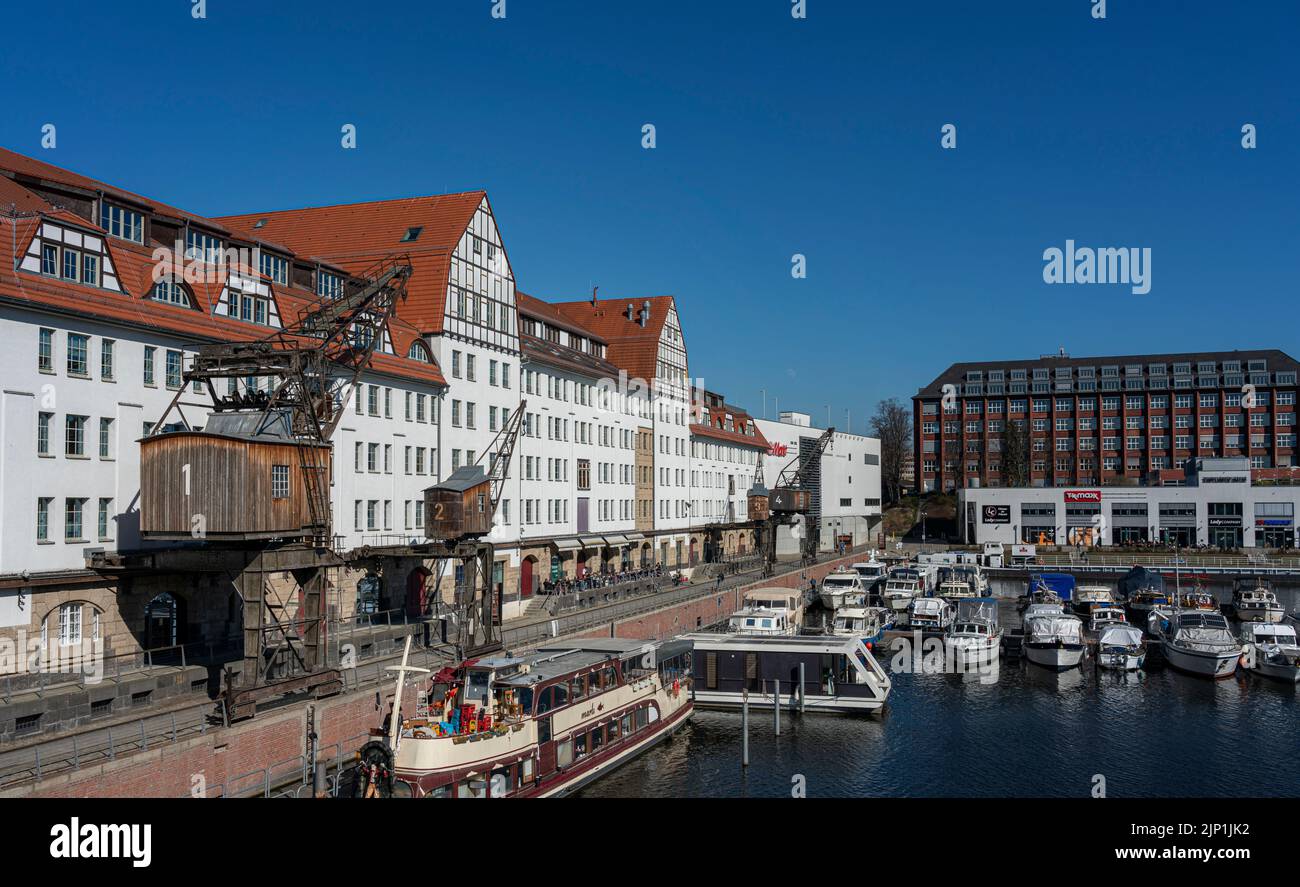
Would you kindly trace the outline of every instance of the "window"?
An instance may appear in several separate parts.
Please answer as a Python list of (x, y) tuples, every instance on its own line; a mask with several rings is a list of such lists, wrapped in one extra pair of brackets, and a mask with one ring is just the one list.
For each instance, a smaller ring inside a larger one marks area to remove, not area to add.
[(42, 497), (37, 499), (37, 511), (36, 538), (38, 542), (44, 542), (49, 541), (49, 511), (50, 503), (53, 501), (51, 497)]
[(65, 503), (65, 529), (64, 538), (68, 541), (82, 540), (83, 524), (83, 510), (86, 499), (82, 498), (66, 498)]
[(262, 274), (276, 283), (283, 284), (289, 284), (289, 264), (286, 258), (262, 252), (260, 260), (260, 269)]
[(97, 286), (99, 283), (99, 256), (90, 254), (83, 254), (83, 265), (82, 282), (89, 285)]
[(423, 342), (416, 340), (411, 345), (408, 351), (407, 357), (412, 360), (422, 363), (429, 364), (433, 362), (430, 354)]
[(42, 327), (39, 331), (38, 350), (38, 370), (47, 373), (53, 373), (53, 342), (54, 330)]
[(65, 456), (84, 456), (84, 449), (85, 443), (84, 439), (86, 416), (66, 415), (65, 420)]
[(68, 350), (66, 364), (67, 374), (77, 376), (88, 376), (88, 347), (89, 337), (84, 335), (68, 333)]
[(273, 499), (287, 499), (289, 496), (289, 467), (286, 465), (272, 465), (271, 482), (271, 493)]
[(156, 348), (147, 345), (144, 350), (143, 375), (144, 384), (151, 386), (155, 385), (155, 372), (154, 365)]
[(113, 420), (110, 418), (100, 418), (99, 431), (99, 457), (102, 459), (111, 459), (111, 431)]
[(112, 498), (101, 498), (98, 500), (97, 523), (98, 540), (102, 541), (106, 541), (111, 538), (109, 530), (112, 507)]
[(58, 246), (51, 244), (42, 244), (42, 273), (48, 276), (56, 276), (58, 272)]
[(144, 241), (143, 226), (143, 214), (101, 201), (101, 216), (100, 221), (101, 227), (112, 236), (140, 243)]
[(114, 378), (114, 350), (115, 342), (112, 340), (105, 339), (101, 341), (101, 379), (107, 381), (112, 381)]
[(69, 646), (80, 645), (82, 641), (82, 605), (78, 603), (63, 604), (59, 609), (58, 616), (59, 623), (58, 632), (60, 646)]
[(317, 276), (317, 294), (333, 299), (340, 298), (343, 294), (343, 280), (340, 276), (320, 269)]
[(181, 387), (182, 381), (182, 359), (181, 352), (170, 349), (166, 351), (166, 365), (165, 369), (166, 375), (166, 386), (173, 389)]
[(185, 259), (198, 259), (209, 264), (221, 264), (223, 260), (222, 241), (217, 237), (192, 229), (187, 230)]

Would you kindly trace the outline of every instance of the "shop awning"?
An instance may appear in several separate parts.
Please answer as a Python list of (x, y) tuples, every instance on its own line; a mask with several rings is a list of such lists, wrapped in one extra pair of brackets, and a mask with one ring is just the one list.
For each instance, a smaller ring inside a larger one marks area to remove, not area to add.
[(574, 551), (579, 550), (582, 546), (579, 540), (574, 538), (555, 539), (553, 543), (558, 550), (563, 551)]
[(616, 547), (626, 545), (628, 541), (627, 536), (620, 534), (612, 534), (604, 537), (606, 544)]
[(597, 547), (601, 547), (605, 544), (603, 538), (599, 536), (587, 536), (579, 538), (583, 547), (588, 548)]
[(645, 540), (645, 535), (639, 532), (636, 532), (625, 535), (628, 542), (636, 542)]

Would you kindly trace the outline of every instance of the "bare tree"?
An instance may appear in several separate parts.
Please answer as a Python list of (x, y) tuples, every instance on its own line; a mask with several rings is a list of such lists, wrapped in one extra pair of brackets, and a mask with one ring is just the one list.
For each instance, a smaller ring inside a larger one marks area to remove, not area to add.
[(911, 446), (913, 432), (911, 411), (892, 397), (879, 403), (875, 414), (871, 420), (872, 434), (881, 440), (881, 475), (883, 491), (887, 503), (894, 503), (900, 500), (902, 493), (904, 461)]
[(1001, 477), (1005, 487), (1024, 487), (1029, 485), (1030, 477), (1030, 439), (1026, 421), (1009, 419), (1004, 424), (1001, 446)]

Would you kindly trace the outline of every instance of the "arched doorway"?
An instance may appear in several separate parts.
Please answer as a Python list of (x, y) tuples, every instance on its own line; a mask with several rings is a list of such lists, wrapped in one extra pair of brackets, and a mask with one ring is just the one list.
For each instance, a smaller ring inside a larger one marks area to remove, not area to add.
[(537, 559), (531, 555), (524, 558), (521, 564), (519, 578), (519, 590), (522, 598), (532, 597), (536, 590), (536, 569)]
[(168, 592), (162, 592), (150, 600), (145, 609), (145, 649), (153, 649), (174, 646), (184, 642), (184, 603)]
[(379, 599), (380, 585), (378, 577), (374, 573), (369, 573), (357, 582), (355, 608), (354, 612), (358, 615), (372, 614), (377, 612), (379, 607)]
[(697, 560), (697, 537), (691, 536), (689, 544), (689, 565), (694, 566)]
[(421, 566), (412, 570), (407, 579), (406, 588), (405, 606), (408, 617), (415, 619), (422, 619), (427, 613), (427, 609), (430, 605), (428, 585), (428, 579), (431, 574), (427, 568)]

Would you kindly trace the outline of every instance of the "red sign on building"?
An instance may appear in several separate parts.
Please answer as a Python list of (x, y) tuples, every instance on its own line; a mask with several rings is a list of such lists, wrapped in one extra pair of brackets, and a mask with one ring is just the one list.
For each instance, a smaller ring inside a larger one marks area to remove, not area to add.
[(787, 445), (779, 443), (772, 443), (769, 448), (769, 455), (780, 457), (785, 457), (788, 453), (788, 449)]
[(1102, 494), (1100, 490), (1079, 490), (1075, 491), (1065, 491), (1064, 498), (1066, 502), (1084, 502), (1101, 503)]

